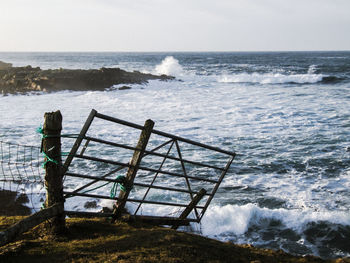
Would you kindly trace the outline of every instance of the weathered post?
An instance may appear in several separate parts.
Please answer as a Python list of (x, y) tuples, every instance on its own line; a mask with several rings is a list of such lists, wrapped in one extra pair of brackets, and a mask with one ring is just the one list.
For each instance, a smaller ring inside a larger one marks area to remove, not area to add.
[[(63, 174), (61, 154), (61, 142), (62, 118), (60, 111), (45, 113), (44, 118), (43, 132), (42, 151), (45, 156), (45, 176), (46, 196), (45, 207), (50, 207), (56, 204), (60, 205), (60, 210), (64, 211), (63, 182)], [(65, 229), (65, 214), (63, 212), (50, 219), (51, 224), (50, 233), (54, 235), (62, 233)]]
[(130, 166), (127, 172), (125, 185), (127, 186), (125, 191), (120, 191), (117, 204), (113, 212), (112, 222), (115, 222), (116, 219), (120, 217), (124, 208), (132, 186), (139, 166), (143, 155), (149, 140), (151, 134), (153, 129), (154, 123), (152, 120), (147, 120), (142, 131), (137, 145), (132, 158), (130, 162)]

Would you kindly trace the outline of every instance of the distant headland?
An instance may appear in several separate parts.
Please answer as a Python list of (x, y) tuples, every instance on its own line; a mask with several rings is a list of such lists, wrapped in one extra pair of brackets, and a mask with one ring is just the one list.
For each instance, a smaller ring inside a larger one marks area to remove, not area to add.
[(139, 84), (146, 83), (150, 80), (159, 80), (166, 81), (175, 79), (174, 77), (165, 75), (157, 75), (142, 73), (138, 71), (129, 72), (118, 68), (108, 68), (81, 70), (82, 69), (54, 69), (42, 70), (41, 68), (28, 66), (24, 67), (13, 67), (12, 63), (7, 63), (0, 61), (0, 92), (5, 95), (8, 94), (17, 94), (35, 91), (44, 92), (50, 92), (66, 90), (79, 91), (100, 91), (110, 88), (114, 85), (125, 84)]

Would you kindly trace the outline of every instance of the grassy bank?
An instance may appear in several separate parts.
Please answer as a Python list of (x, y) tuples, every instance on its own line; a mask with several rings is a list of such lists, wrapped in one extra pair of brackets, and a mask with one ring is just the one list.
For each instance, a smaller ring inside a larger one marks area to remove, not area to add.
[[(45, 224), (42, 224), (21, 236), (17, 241), (0, 248), (0, 262), (128, 262), (328, 262), (318, 258), (310, 256), (304, 257), (295, 257), (282, 251), (274, 251), (266, 249), (260, 249), (247, 245), (235, 245), (231, 243), (225, 243), (192, 234), (180, 232), (165, 228), (146, 225), (130, 224), (123, 223), (111, 224), (105, 219), (76, 219), (67, 219), (67, 233), (62, 237), (54, 239), (45, 235)], [(21, 219), (21, 217), (0, 217), (0, 230), (5, 229), (12, 224)], [(350, 262), (350, 260), (339, 260), (331, 262)]]

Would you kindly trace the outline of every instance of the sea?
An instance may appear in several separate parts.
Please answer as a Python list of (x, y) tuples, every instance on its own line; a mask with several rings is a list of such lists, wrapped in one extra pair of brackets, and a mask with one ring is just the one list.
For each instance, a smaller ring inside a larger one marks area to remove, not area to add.
[[(189, 231), (220, 240), (265, 248), (280, 249), (296, 255), (316, 255), (326, 259), (350, 256), (350, 52), (184, 52), (76, 53), (72, 52), (44, 53), (18, 53), (0, 52), (0, 60), (18, 66), (30, 65), (44, 69), (98, 69), (104, 67), (117, 67), (129, 71), (171, 75), (177, 78), (172, 81), (150, 81), (144, 84), (128, 84), (132, 89), (122, 90), (116, 85), (104, 91), (64, 91), (52, 93), (33, 92), (28, 94), (0, 95), (0, 141), (40, 146), (41, 138), (36, 129), (43, 124), (43, 113), (60, 110), (63, 116), (63, 133), (72, 134), (79, 132), (91, 110), (141, 125), (148, 119), (153, 119), (156, 129), (236, 153), (236, 157), (199, 225), (195, 223)], [(135, 145), (134, 133), (104, 122), (97, 122), (93, 133), (109, 140), (122, 141)], [(69, 209), (85, 210), (82, 196), (74, 202), (66, 202)], [(206, 156), (212, 164), (225, 165), (226, 160), (213, 154)], [(83, 179), (72, 178), (64, 187), (74, 189), (83, 183)], [(156, 198), (177, 201), (177, 195), (168, 193)], [(73, 141), (65, 138), (62, 148), (69, 151)], [(186, 158), (194, 158), (200, 162), (202, 157), (187, 152)], [(97, 200), (97, 210), (108, 202)], [(76, 165), (77, 172), (87, 167)], [(33, 202), (40, 206), (41, 198)], [(161, 180), (168, 182), (165, 175)], [(109, 191), (102, 188), (95, 191)], [(154, 213), (157, 207), (149, 210)], [(108, 167), (96, 167), (104, 170)], [(97, 150), (103, 152), (103, 147)]]

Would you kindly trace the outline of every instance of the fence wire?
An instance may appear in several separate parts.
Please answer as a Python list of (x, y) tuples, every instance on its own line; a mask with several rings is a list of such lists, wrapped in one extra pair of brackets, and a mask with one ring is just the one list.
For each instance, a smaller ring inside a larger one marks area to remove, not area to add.
[(40, 151), (40, 147), (24, 145), (8, 142), (0, 141), (0, 194), (4, 202), (3, 206), (0, 210), (0, 215), (19, 215), (31, 213), (40, 210), (41, 205), (45, 197), (44, 176), (44, 172), (42, 166), (44, 159)]
[(43, 162), (42, 156), (40, 152), (40, 147), (34, 146), (22, 145), (8, 142), (0, 141), (0, 163), (1, 167), (0, 174), (0, 181), (8, 182), (23, 183), (43, 183), (44, 180), (41, 166)]

